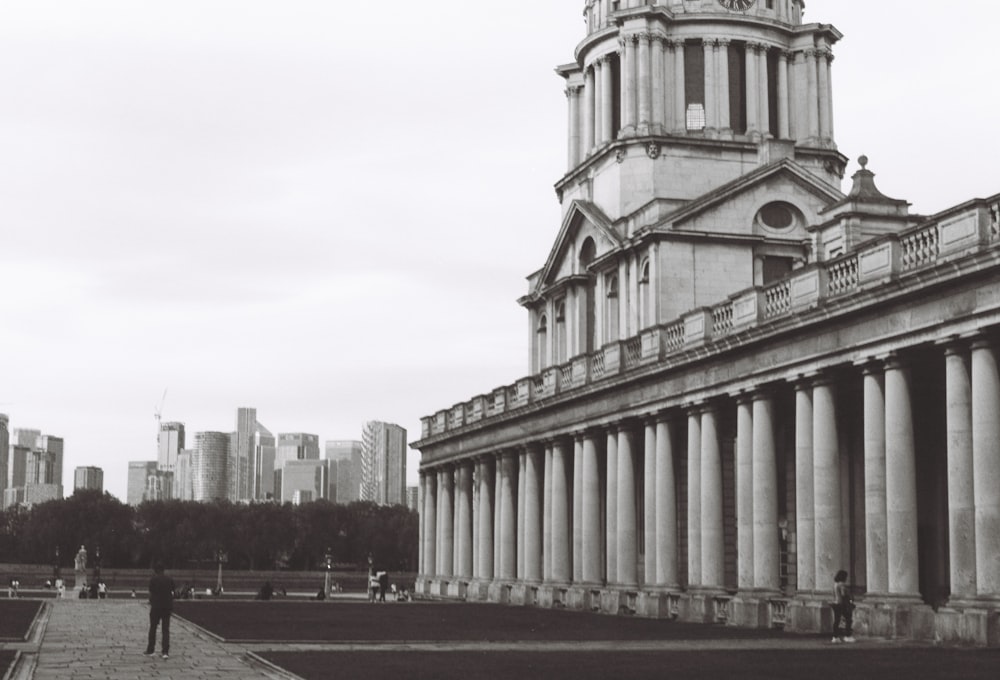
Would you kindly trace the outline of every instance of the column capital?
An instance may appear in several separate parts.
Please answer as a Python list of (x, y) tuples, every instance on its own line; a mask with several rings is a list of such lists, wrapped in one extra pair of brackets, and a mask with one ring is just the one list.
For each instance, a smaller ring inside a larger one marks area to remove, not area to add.
[(796, 383), (804, 389), (820, 386), (837, 384), (836, 376), (829, 369), (819, 369), (817, 370), (801, 374), (797, 378)]
[(980, 330), (966, 336), (968, 339), (971, 349), (977, 349), (996, 348), (997, 342), (996, 336), (984, 330)]
[(893, 370), (901, 370), (905, 368), (910, 364), (909, 360), (896, 351), (892, 351), (888, 353), (876, 358), (880, 358), (884, 364), (886, 371)]
[(571, 85), (566, 88), (564, 92), (567, 98), (572, 98), (578, 96), (580, 92), (584, 89), (583, 85)]
[(861, 370), (861, 371), (864, 376), (873, 375), (881, 375), (884, 371), (884, 362), (882, 359), (874, 357), (866, 357), (855, 361), (853, 365)]
[(728, 49), (728, 48), (732, 41), (730, 38), (719, 38), (713, 42), (720, 48)]
[(640, 33), (635, 34), (636, 42), (644, 42), (648, 43), (652, 41), (653, 37), (654, 37), (652, 33), (644, 31)]

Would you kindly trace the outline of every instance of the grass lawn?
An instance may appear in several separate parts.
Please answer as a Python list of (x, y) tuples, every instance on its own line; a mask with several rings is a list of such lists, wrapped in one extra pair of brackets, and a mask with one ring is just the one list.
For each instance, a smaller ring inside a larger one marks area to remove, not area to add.
[(650, 619), (603, 615), (573, 611), (508, 606), (495, 604), (421, 602), (372, 604), (367, 602), (213, 601), (175, 601), (175, 613), (229, 641), (244, 640), (334, 642), (349, 641), (387, 642), (396, 641), (609, 641), (732, 639), (764, 639), (786, 636), (781, 632), (683, 623), (662, 619)]
[(410, 680), (506, 680), (606, 680), (611, 677), (637, 680), (738, 678), (742, 680), (856, 680), (897, 678), (995, 680), (1000, 672), (1000, 650), (975, 650), (948, 648), (890, 649), (839, 646), (821, 650), (610, 652), (270, 652), (260, 655), (273, 663), (308, 680), (322, 680), (332, 677), (357, 678), (406, 678)]
[(42, 603), (37, 600), (19, 598), (15, 599), (0, 599), (0, 640), (13, 641), (23, 641), (28, 634), (31, 625)]

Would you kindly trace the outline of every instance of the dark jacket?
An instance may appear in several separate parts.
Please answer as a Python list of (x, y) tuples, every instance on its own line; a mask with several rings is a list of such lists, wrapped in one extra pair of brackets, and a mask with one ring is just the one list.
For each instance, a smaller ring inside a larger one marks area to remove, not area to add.
[(172, 610), (173, 594), (175, 587), (173, 579), (163, 574), (154, 574), (149, 583), (149, 600), (152, 608), (162, 610)]

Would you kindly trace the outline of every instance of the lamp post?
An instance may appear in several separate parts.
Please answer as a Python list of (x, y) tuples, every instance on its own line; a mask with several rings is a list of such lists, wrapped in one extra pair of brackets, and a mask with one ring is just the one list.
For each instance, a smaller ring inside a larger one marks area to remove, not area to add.
[(327, 547), (324, 559), (325, 561), (325, 580), (324, 591), (328, 597), (332, 594), (331, 589), (331, 574), (333, 557), (331, 548)]
[(218, 564), (218, 571), (216, 589), (216, 595), (221, 597), (222, 591), (222, 569), (223, 563), (227, 562), (228, 559), (227, 554), (223, 549), (219, 548), (216, 552), (216, 556)]
[(55, 587), (56, 583), (60, 578), (60, 553), (59, 546), (56, 544), (55, 551), (53, 567), (53, 586)]
[(93, 586), (92, 593), (99, 592), (99, 586), (101, 579), (101, 554), (100, 547), (98, 544), (95, 549), (94, 567)]

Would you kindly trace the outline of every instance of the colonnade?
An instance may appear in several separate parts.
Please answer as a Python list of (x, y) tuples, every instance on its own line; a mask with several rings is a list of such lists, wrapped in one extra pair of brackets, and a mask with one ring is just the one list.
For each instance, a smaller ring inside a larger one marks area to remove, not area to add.
[[(864, 581), (869, 595), (918, 602), (922, 596), (918, 547), (917, 443), (914, 436), (913, 384), (907, 352), (891, 352), (847, 366), (841, 365), (714, 394), (701, 394), (681, 405), (582, 426), (570, 432), (440, 464), (425, 464), (421, 471), (422, 506), (420, 571), (425, 581), (526, 583), (628, 590), (704, 590), (753, 592), (757, 597), (826, 594), (837, 570), (847, 566), (850, 533), (864, 530)], [(950, 597), (970, 599), (1000, 596), (1000, 407), (1000, 377), (996, 341), (980, 333), (972, 338), (951, 338), (936, 348), (945, 368), (945, 393), (939, 405), (946, 410)], [(844, 484), (863, 486), (845, 470), (846, 449), (837, 393), (846, 377), (860, 380), (863, 401), (863, 480), (864, 516), (854, 516), (845, 503)], [(795, 535), (787, 558), (782, 557), (782, 528)], [(775, 435), (779, 427), (795, 430), (790, 446)], [(735, 574), (726, 574), (727, 556), (736, 560)], [(794, 413), (780, 412), (784, 403), (794, 403)], [(788, 490), (778, 481), (790, 469)], [(734, 495), (730, 511), (724, 501)]]
[[(585, 66), (581, 78), (573, 79), (567, 89), (569, 124), (569, 167), (573, 168), (602, 146), (621, 137), (652, 135), (684, 135), (694, 131), (710, 137), (729, 138), (745, 134), (748, 138), (777, 137), (814, 145), (832, 144), (834, 138), (831, 71), (832, 51), (826, 47), (794, 51), (761, 42), (733, 42), (726, 38), (708, 38), (698, 41), (673, 39), (655, 32), (627, 33), (620, 38), (618, 50), (593, 57)], [(703, 49), (703, 102), (694, 101), (686, 87), (686, 55), (689, 49)], [(731, 88), (730, 51), (738, 48), (744, 56), (745, 101)], [(745, 119), (745, 131), (731, 119), (734, 100)], [(689, 104), (701, 104), (704, 120), (689, 120)], [(776, 94), (776, 128), (772, 128), (770, 106), (772, 88)], [(776, 83), (769, 82), (768, 55), (776, 61)]]

